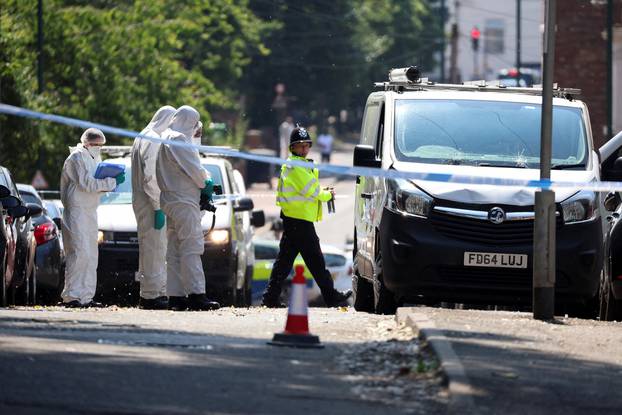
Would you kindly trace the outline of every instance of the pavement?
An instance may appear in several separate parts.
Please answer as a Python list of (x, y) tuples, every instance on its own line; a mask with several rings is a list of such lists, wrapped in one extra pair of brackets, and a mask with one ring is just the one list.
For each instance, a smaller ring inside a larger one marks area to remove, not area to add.
[[(292, 413), (381, 415), (411, 412), (404, 408), (361, 396), (356, 388), (375, 381), (375, 376), (348, 373), (351, 359), (343, 360), (342, 351), (353, 349), (374, 356), (378, 354), (383, 333), (390, 336), (397, 326), (391, 317), (359, 313), (347, 308), (320, 309), (310, 308), (309, 323), (312, 333), (319, 336), (326, 348), (315, 350), (276, 347), (265, 344), (274, 334), (283, 330), (287, 311), (261, 308), (226, 308), (211, 312), (183, 312), (138, 310), (134, 308), (68, 309), (57, 307), (18, 307), (0, 310), (0, 414), (56, 415), (61, 414), (101, 415), (116, 414), (136, 415), (229, 414), (287, 414)], [(443, 404), (431, 401), (428, 409), (417, 413), (440, 413)], [(336, 365), (337, 358), (344, 364)]]
[(557, 318), (551, 322), (535, 321), (530, 313), (497, 311), (465, 310), (419, 307), (405, 307), (398, 310), (396, 320), (412, 327), (435, 351), (447, 378), (450, 398), (448, 413), (489, 414), (619, 414), (622, 410), (622, 337), (622, 323), (568, 318)]

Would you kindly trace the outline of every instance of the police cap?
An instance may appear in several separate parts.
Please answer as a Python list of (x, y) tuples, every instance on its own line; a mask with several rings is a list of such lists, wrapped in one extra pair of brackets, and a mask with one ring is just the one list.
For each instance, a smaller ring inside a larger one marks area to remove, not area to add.
[(308, 143), (312, 145), (312, 141), (310, 136), (307, 130), (303, 127), (297, 126), (292, 132), (290, 136), (290, 146), (297, 143)]

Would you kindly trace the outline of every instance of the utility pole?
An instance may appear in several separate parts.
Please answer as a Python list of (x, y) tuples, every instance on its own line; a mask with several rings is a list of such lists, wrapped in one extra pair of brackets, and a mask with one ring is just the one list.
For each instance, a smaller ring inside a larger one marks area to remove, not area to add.
[(517, 86), (520, 86), (519, 82), (521, 75), (520, 71), (521, 65), (521, 0), (516, 0), (516, 62), (515, 64), (517, 72)]
[[(534, 251), (533, 272), (533, 318), (540, 320), (550, 320), (554, 317), (555, 289), (555, 251), (555, 193), (549, 188), (543, 188), (535, 193)], [(550, 181), (552, 145), (552, 109), (555, 42), (556, 12), (556, 0), (546, 0), (545, 7), (545, 27), (543, 53), (544, 74), (542, 88), (541, 142), (540, 155), (540, 181)]]
[(457, 68), (458, 46), (458, 37), (459, 29), (458, 31), (459, 12), (460, 2), (457, 0), (455, 0), (454, 5), (454, 20), (451, 27), (451, 31), (450, 40), (451, 44), (450, 59), (450, 83), (457, 83), (460, 81), (458, 72)]
[(43, 81), (43, 46), (44, 42), (43, 23), (43, 0), (38, 0), (38, 35), (37, 40), (38, 54), (37, 58), (38, 64), (37, 71), (38, 89), (38, 93), (41, 94), (44, 88)]
[(613, 5), (613, 0), (607, 0), (607, 50), (606, 54), (607, 62), (607, 84), (606, 88), (607, 104), (607, 120), (605, 141), (609, 140), (613, 135), (613, 92), (613, 12), (614, 14)]
[(440, 4), (441, 36), (441, 42), (440, 53), (441, 51), (440, 60), (440, 75), (442, 83), (446, 82), (445, 65), (445, 42), (446, 44), (445, 35), (445, 27), (446, 15), (445, 0), (441, 0)]

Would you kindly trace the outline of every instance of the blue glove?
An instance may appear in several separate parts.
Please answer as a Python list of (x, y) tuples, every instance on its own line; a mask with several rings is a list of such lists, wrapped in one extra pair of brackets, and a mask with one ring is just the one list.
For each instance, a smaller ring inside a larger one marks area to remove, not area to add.
[(125, 173), (123, 172), (121, 173), (115, 177), (116, 182), (116, 186), (117, 185), (121, 184), (125, 182)]
[(213, 185), (213, 181), (210, 177), (210, 179), (205, 180), (205, 187), (201, 190), (201, 194), (207, 196), (210, 200), (212, 199), (213, 191), (214, 183)]
[(160, 209), (154, 211), (154, 227), (157, 231), (163, 228), (165, 224), (165, 216), (164, 212)]

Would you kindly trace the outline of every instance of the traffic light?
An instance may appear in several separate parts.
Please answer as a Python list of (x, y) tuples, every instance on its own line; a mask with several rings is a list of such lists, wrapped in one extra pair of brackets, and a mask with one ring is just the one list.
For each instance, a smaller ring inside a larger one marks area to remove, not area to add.
[(473, 51), (478, 51), (479, 47), (479, 40), (481, 36), (481, 33), (477, 26), (474, 26), (471, 31), (471, 35), (472, 47)]

